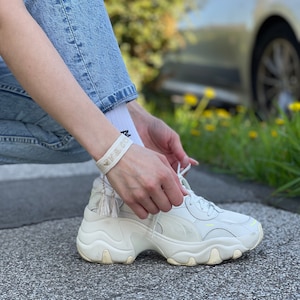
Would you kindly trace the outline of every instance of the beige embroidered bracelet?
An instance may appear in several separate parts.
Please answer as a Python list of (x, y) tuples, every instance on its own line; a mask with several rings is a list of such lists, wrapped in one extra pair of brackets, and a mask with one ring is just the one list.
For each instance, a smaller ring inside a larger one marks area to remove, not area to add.
[(123, 134), (122, 133), (107, 151), (102, 158), (99, 159), (96, 163), (97, 166), (104, 175), (106, 175), (119, 161), (124, 155), (132, 144), (133, 144), (132, 140), (127, 137)]

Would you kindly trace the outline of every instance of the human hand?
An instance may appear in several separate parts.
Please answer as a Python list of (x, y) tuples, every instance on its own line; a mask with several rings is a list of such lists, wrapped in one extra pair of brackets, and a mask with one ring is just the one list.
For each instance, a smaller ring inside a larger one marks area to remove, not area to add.
[(178, 162), (184, 169), (188, 164), (194, 165), (198, 165), (197, 161), (187, 155), (183, 148), (178, 134), (161, 120), (151, 115), (144, 110), (134, 101), (128, 103), (128, 108), (134, 121), (136, 127), (146, 148), (147, 148), (165, 155), (170, 164), (174, 170), (177, 170)]
[(156, 152), (134, 144), (129, 149), (115, 167), (107, 173), (107, 177), (110, 183), (124, 202), (135, 212), (137, 216), (143, 219), (147, 217), (149, 213), (155, 214), (161, 211), (168, 212), (172, 207), (172, 205), (176, 206), (180, 205), (186, 192), (180, 183), (177, 175), (170, 165), (166, 157)]

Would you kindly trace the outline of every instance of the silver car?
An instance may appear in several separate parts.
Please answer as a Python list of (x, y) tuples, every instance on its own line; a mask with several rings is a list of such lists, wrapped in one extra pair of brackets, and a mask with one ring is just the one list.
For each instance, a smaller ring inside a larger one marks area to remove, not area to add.
[(196, 0), (196, 7), (188, 13), (179, 24), (179, 30), (185, 33), (190, 33), (194, 38), (194, 42), (190, 42), (183, 48), (175, 53), (170, 53), (166, 60), (162, 73), (164, 80), (162, 85), (164, 89), (175, 95), (190, 93), (201, 96), (207, 86), (215, 88), (217, 99), (233, 104), (252, 105), (263, 117), (276, 111), (278, 107), (285, 110), (290, 102), (300, 100), (300, 51), (299, 47), (300, 35), (300, 0)]

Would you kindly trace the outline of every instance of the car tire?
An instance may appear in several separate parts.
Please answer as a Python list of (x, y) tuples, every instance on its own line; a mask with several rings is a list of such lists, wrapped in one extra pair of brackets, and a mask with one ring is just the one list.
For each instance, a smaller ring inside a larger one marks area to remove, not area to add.
[(280, 22), (272, 25), (260, 34), (255, 47), (253, 55), (252, 74), (253, 104), (258, 115), (262, 120), (276, 115), (283, 111), (288, 112), (288, 105), (296, 100), (300, 100), (300, 61), (299, 44), (294, 34), (288, 24)]

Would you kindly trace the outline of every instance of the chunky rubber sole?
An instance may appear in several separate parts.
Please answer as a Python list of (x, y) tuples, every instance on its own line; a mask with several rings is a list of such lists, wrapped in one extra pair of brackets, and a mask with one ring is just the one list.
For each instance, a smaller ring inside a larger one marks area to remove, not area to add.
[(217, 238), (199, 242), (184, 242), (168, 238), (140, 222), (127, 218), (115, 218), (107, 217), (103, 218), (95, 217), (95, 214), (86, 208), (85, 215), (78, 232), (77, 241), (77, 249), (82, 258), (90, 262), (94, 262), (104, 264), (109, 264), (118, 263), (129, 264), (133, 263), (138, 255), (145, 250), (153, 250), (159, 253), (168, 260), (166, 261), (173, 265), (194, 266), (199, 264), (214, 265), (219, 264), (225, 260), (234, 259), (241, 257), (243, 253), (253, 249), (260, 243), (263, 237), (263, 231), (261, 226), (257, 221), (257, 226), (258, 230), (254, 233), (237, 238), (233, 237)]

